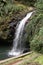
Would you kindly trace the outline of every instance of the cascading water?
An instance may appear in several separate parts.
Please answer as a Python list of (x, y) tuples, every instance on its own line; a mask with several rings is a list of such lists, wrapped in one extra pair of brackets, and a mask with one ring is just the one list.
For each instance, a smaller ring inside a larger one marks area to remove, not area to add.
[(22, 34), (23, 34), (24, 27), (27, 21), (31, 16), (33, 12), (31, 12), (27, 14), (25, 18), (21, 20), (19, 25), (17, 27), (15, 34), (15, 39), (13, 41), (13, 46), (12, 50), (7, 54), (9, 55), (16, 56), (24, 52), (22, 51), (24, 50), (21, 42), (22, 38)]

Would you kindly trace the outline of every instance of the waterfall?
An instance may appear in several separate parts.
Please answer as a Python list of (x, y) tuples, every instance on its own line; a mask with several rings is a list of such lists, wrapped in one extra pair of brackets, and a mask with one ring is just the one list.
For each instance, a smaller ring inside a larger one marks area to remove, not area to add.
[(13, 41), (13, 46), (12, 50), (8, 53), (9, 55), (16, 56), (24, 52), (22, 51), (24, 50), (23, 47), (21, 40), (22, 42), (22, 36), (24, 28), (25, 25), (27, 21), (31, 16), (33, 12), (31, 12), (27, 14), (25, 18), (22, 19), (17, 27), (15, 34), (15, 39)]

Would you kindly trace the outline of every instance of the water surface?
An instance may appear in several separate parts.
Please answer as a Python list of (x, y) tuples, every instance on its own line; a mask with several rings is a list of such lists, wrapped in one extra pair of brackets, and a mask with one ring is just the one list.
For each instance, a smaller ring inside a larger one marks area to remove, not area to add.
[(7, 46), (0, 46), (0, 60), (3, 60), (9, 58), (8, 55), (9, 50), (11, 50), (11, 47)]

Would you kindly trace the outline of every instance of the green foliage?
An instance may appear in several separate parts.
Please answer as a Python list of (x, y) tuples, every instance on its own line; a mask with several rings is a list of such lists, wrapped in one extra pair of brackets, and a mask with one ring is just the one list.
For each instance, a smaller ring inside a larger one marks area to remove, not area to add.
[(15, 0), (21, 2), (24, 4), (34, 6), (34, 5), (37, 0)]
[(43, 53), (43, 26), (42, 29), (41, 27), (38, 35), (35, 35), (34, 39), (32, 40), (30, 45), (32, 50), (33, 50)]
[(14, 0), (13, 1), (11, 0), (1, 0), (0, 3), (0, 16), (6, 16), (15, 12), (18, 12), (23, 10), (25, 8), (21, 5), (18, 6), (17, 4), (14, 3), (16, 2), (13, 3)]
[[(15, 1), (18, 1), (19, 1), (24, 4), (35, 6), (36, 10), (35, 14), (30, 18), (30, 22), (28, 24), (26, 28), (27, 37), (26, 42), (31, 44), (30, 45), (31, 50), (33, 50), (43, 53), (43, 0), (17, 0), (13, 1), (15, 0), (0, 0), (0, 20), (1, 18), (0, 24), (0, 31), (1, 29), (0, 34), (1, 38), (3, 35), (3, 37), (7, 37), (6, 32), (8, 31), (4, 32), (4, 35), (1, 34), (3, 34), (2, 30), (5, 28), (7, 28), (9, 24), (4, 21), (5, 16), (6, 17), (6, 21), (9, 20), (10, 20), (10, 18), (6, 16), (11, 16), (12, 14), (20, 12), (26, 9), (27, 11), (26, 7), (22, 6), (24, 5), (18, 4), (20, 5), (16, 4), (15, 5)], [(4, 18), (2, 20), (1, 16), (2, 17)], [(16, 16), (17, 16), (17, 15), (16, 14)], [(2, 21), (2, 22), (1, 23), (1, 21)]]
[(27, 29), (26, 33), (28, 34), (27, 37), (27, 41), (30, 42), (30, 49), (35, 51), (43, 53), (43, 16), (42, 12), (36, 12), (35, 14), (30, 20), (29, 24), (28, 24), (26, 29)]
[(39, 9), (43, 10), (43, 0), (37, 0), (36, 4), (35, 2), (35, 6), (38, 10)]
[[(37, 12), (34, 14), (35, 15), (30, 18), (30, 22), (28, 24), (26, 28), (26, 32), (28, 35), (27, 36), (27, 40), (30, 42), (33, 38), (35, 35), (36, 33), (37, 35), (40, 29), (41, 26), (42, 28), (43, 24), (43, 15), (38, 12)], [(41, 21), (41, 22), (40, 23), (40, 21)]]

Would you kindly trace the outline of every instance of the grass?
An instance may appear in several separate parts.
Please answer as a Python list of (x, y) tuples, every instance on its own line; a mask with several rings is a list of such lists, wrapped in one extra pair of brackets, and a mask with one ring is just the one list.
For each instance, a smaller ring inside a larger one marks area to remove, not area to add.
[(43, 65), (43, 55), (41, 55), (36, 59), (35, 60), (35, 61), (41, 63), (39, 64)]
[[(39, 65), (43, 65), (43, 55), (41, 55), (43, 54), (33, 53), (29, 55), (29, 58), (27, 55), (27, 58), (24, 59), (26, 60), (21, 63), (17, 65), (37, 65), (35, 64)], [(36, 54), (37, 56), (33, 58), (32, 57), (35, 56)], [(31, 61), (30, 58), (32, 58)]]
[(31, 54), (24, 57), (24, 59), (23, 63), (17, 64), (20, 65), (27, 65), (35, 62), (36, 65), (36, 63), (39, 64), (43, 65), (43, 55), (41, 53), (41, 55), (37, 53), (36, 54), (35, 52)]

